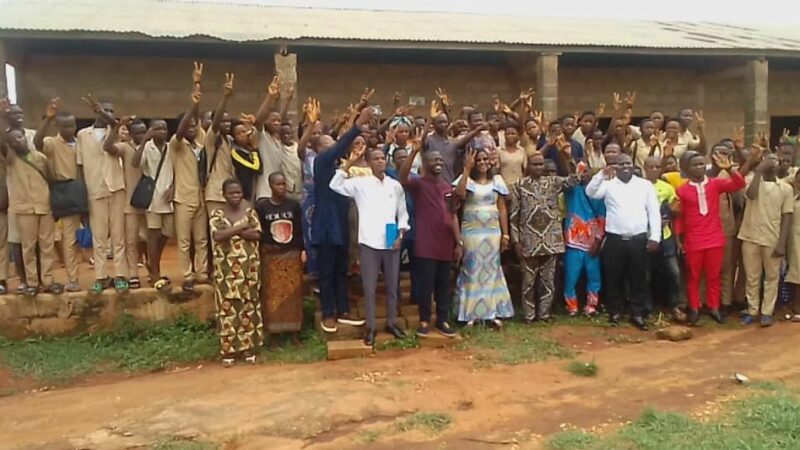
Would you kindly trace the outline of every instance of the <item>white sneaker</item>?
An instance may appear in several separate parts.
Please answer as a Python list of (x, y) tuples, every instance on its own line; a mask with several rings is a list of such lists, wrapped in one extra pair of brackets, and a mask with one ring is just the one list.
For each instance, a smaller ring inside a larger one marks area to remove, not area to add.
[(359, 319), (351, 318), (348, 313), (348, 315), (338, 317), (337, 320), (338, 323), (343, 324), (360, 327), (361, 326), (365, 325), (365, 320), (363, 319)]

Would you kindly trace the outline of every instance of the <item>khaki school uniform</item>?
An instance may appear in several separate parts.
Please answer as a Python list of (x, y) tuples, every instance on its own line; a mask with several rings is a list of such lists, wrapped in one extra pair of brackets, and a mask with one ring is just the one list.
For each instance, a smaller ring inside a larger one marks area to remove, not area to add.
[(204, 144), (208, 167), (208, 177), (205, 192), (206, 207), (209, 218), (215, 210), (224, 206), (225, 202), (222, 189), (222, 185), (224, 181), (235, 176), (231, 154), (231, 146), (229, 137), (216, 132), (210, 127), (206, 133)]
[[(726, 240), (724, 251), (721, 278), (721, 303), (726, 306), (731, 305), (733, 300), (733, 296), (734, 282), (737, 268), (738, 240), (736, 236), (738, 227), (734, 207), (734, 196), (744, 195), (740, 192), (734, 193), (724, 193), (720, 195), (720, 215), (724, 233)], [(730, 175), (728, 171), (721, 171), (717, 178), (729, 179)]]
[[(21, 242), (19, 227), (14, 213), (9, 210), (7, 220), (7, 235), (8, 243), (16, 244), (20, 244)], [(24, 132), (29, 149), (35, 149), (34, 140), (36, 130), (24, 128)]]
[[(174, 198), (175, 224), (179, 255), (179, 264), (185, 280), (190, 281), (197, 279), (201, 281), (207, 281), (208, 253), (208, 217), (205, 206), (204, 189), (200, 182), (198, 170), (199, 151), (203, 148), (196, 142), (191, 143), (185, 139), (178, 140), (174, 135), (169, 143), (169, 150), (174, 170), (175, 194)], [(194, 267), (190, 257), (190, 249), (194, 243)]]
[[(74, 180), (79, 178), (77, 158), (77, 139), (72, 142), (65, 141), (61, 136), (44, 137), (42, 152), (47, 158), (47, 165), (53, 181), (61, 181)], [(78, 273), (80, 249), (77, 242), (76, 233), (81, 223), (81, 215), (71, 215), (59, 219), (60, 225), (60, 244), (69, 281), (78, 283)]]
[(109, 276), (106, 259), (108, 242), (110, 238), (116, 277), (126, 277), (128, 273), (125, 253), (124, 218), (125, 201), (126, 197), (123, 164), (121, 158), (104, 151), (102, 147), (109, 130), (104, 129), (98, 134), (93, 127), (86, 127), (77, 133), (78, 151), (78, 164), (82, 166), (89, 199), (89, 217), (92, 234), (94, 265), (97, 279), (105, 279)]
[[(793, 187), (781, 181), (769, 181), (761, 180), (756, 200), (747, 199), (744, 217), (738, 236), (742, 241), (742, 253), (746, 278), (746, 293), (749, 315), (761, 314), (771, 316), (777, 299), (779, 275), (782, 258), (771, 256), (779, 239), (781, 215), (793, 213), (794, 203)], [(764, 272), (763, 303), (761, 299), (761, 277)]]
[[(15, 154), (8, 155), (9, 210), (16, 215), (20, 231), (21, 242), (26, 279), (29, 287), (38, 287), (39, 276), (37, 268), (37, 243), (39, 248), (40, 255), (42, 282), (49, 287), (53, 282), (54, 234), (55, 224), (51, 212), (49, 186), (47, 176), (47, 159), (45, 155), (32, 149), (27, 156), (22, 157)], [(30, 164), (21, 159), (26, 159)]]
[(151, 139), (145, 145), (141, 163), (143, 174), (155, 180), (155, 187), (151, 203), (145, 214), (148, 230), (161, 230), (162, 235), (170, 238), (175, 236), (174, 213), (172, 198), (165, 197), (167, 193), (174, 185), (174, 171), (167, 144), (165, 142), (163, 150), (166, 154), (158, 176), (157, 172), (162, 155), (162, 151)]
[(130, 203), (133, 193), (141, 177), (143, 172), (141, 167), (134, 167), (133, 162), (136, 151), (135, 143), (131, 142), (115, 144), (122, 157), (126, 190), (124, 210), (125, 219), (124, 223), (125, 235), (125, 249), (126, 263), (128, 271), (127, 278), (138, 278), (138, 249), (141, 238), (142, 230), (145, 226), (145, 222), (144, 211), (133, 207)]
[[(5, 282), (8, 277), (9, 256), (8, 241), (8, 211), (4, 210), (0, 212), (0, 281)], [(0, 196), (3, 200), (8, 201), (7, 176), (7, 167), (6, 158), (0, 154)]]
[(687, 150), (698, 150), (700, 146), (700, 141), (699, 137), (695, 135), (688, 130), (687, 130), (678, 136), (678, 140), (674, 148), (674, 155), (679, 162), (681, 157)]
[(655, 149), (641, 137), (630, 145), (630, 152), (634, 158), (634, 164), (644, 171), (645, 160), (650, 156), (654, 156), (660, 158), (662, 154), (661, 151), (661, 147), (656, 147)]
[(302, 162), (299, 157), (297, 151), (297, 143), (295, 142), (288, 146), (281, 144), (281, 171), (284, 175), (286, 180), (286, 194), (287, 198), (298, 202), (302, 201), (303, 193), (302, 170)]
[(256, 177), (255, 195), (255, 199), (271, 197), (272, 193), (268, 181), (269, 174), (280, 170), (281, 166), (282, 142), (276, 137), (263, 130), (261, 131), (256, 130), (253, 134), (254, 138), (258, 144), (258, 149), (263, 169), (262, 173)]

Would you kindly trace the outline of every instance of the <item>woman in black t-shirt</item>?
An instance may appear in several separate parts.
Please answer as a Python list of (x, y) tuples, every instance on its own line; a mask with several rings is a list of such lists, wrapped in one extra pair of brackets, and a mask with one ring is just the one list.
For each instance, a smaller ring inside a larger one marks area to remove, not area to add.
[[(268, 179), (272, 194), (272, 198), (262, 198), (257, 201), (256, 208), (263, 229), (261, 247), (262, 278), (261, 295), (264, 304), (265, 330), (270, 334), (290, 332), (294, 343), (299, 343), (299, 334), (303, 320), (302, 298), (303, 294), (303, 268), (306, 258), (303, 244), (302, 225), (302, 211), (299, 203), (286, 197), (286, 178), (281, 172), (271, 173)], [(271, 344), (275, 342), (270, 338)]]

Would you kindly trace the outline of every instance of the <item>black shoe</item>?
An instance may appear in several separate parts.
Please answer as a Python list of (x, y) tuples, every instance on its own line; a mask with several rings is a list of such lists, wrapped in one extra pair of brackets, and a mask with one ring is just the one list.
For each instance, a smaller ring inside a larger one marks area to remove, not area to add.
[(454, 338), (456, 335), (455, 329), (454, 331), (447, 322), (438, 322), (435, 327), (438, 332), (444, 336), (450, 338)]
[(621, 320), (621, 318), (620, 314), (611, 314), (609, 317), (609, 322), (611, 326), (615, 327), (619, 325)]
[(405, 339), (406, 337), (406, 333), (396, 325), (394, 324), (387, 324), (385, 331), (391, 334), (397, 339)]
[(724, 324), (724, 320), (720, 313), (721, 312), (717, 309), (711, 309), (709, 312), (709, 316), (715, 321), (720, 324)]
[(638, 316), (633, 316), (631, 319), (631, 324), (632, 324), (636, 327), (642, 331), (648, 331), (649, 329), (646, 323), (642, 317)]
[(689, 308), (687, 316), (688, 316), (688, 324), (691, 326), (697, 326), (697, 325), (699, 321), (699, 310)]
[(375, 343), (375, 337), (376, 333), (374, 329), (368, 329), (365, 335), (364, 340), (364, 344), (369, 347), (373, 347)]

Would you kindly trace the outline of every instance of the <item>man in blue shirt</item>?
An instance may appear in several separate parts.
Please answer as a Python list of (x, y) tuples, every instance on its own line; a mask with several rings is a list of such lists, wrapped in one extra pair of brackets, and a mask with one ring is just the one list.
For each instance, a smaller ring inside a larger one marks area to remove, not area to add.
[(328, 135), (322, 135), (311, 143), (317, 154), (314, 163), (314, 184), (316, 203), (311, 223), (311, 242), (317, 253), (317, 260), (322, 318), (321, 328), (328, 333), (335, 333), (338, 329), (337, 323), (359, 326), (364, 326), (365, 320), (351, 317), (349, 309), (347, 279), (349, 231), (348, 215), (349, 211), (349, 202), (347, 198), (333, 191), (330, 187), (330, 182), (333, 177), (340, 159), (344, 157), (356, 137), (361, 134), (361, 126), (369, 123), (372, 117), (372, 109), (368, 107), (361, 111), (354, 125), (336, 141)]

